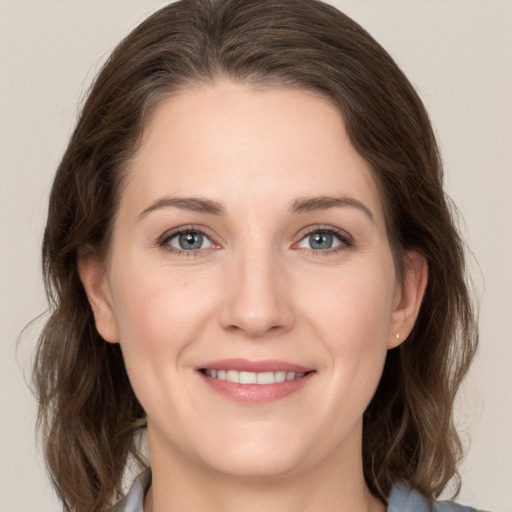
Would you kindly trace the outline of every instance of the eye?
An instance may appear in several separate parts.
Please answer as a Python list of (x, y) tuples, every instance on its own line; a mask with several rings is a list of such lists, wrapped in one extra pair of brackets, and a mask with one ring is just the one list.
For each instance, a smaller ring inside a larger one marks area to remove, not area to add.
[(331, 229), (318, 229), (309, 233), (304, 237), (300, 241), (297, 245), (300, 248), (318, 251), (326, 251), (338, 248), (342, 246), (348, 247), (352, 245), (351, 241), (348, 236)]
[(170, 246), (172, 248), (178, 251), (193, 251), (210, 248), (214, 246), (213, 242), (203, 233), (197, 230), (191, 230), (187, 229), (187, 230), (175, 233), (169, 236), (164, 240), (162, 245)]

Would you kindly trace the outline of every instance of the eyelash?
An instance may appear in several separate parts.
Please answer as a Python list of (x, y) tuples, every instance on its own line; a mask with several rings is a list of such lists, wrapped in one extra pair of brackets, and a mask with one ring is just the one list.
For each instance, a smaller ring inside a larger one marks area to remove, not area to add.
[[(317, 250), (304, 248), (304, 250), (316, 257), (324, 255), (331, 255), (350, 248), (354, 245), (352, 237), (342, 230), (329, 226), (316, 226), (313, 228), (307, 229), (301, 233), (299, 241), (294, 243), (292, 247), (295, 247), (305, 239), (310, 236), (316, 233), (323, 233), (333, 235), (340, 242), (339, 246), (322, 250)], [(178, 249), (170, 245), (169, 241), (178, 236), (190, 233), (199, 234), (209, 239), (214, 246), (220, 245), (214, 241), (204, 228), (193, 226), (185, 226), (165, 233), (157, 240), (157, 246), (168, 252), (181, 256), (190, 257), (196, 257), (204, 255), (205, 249), (189, 250)]]
[(192, 225), (174, 229), (174, 230), (164, 233), (158, 240), (156, 245), (166, 251), (179, 256), (192, 257), (196, 257), (204, 255), (204, 249), (190, 250), (185, 250), (172, 247), (169, 243), (170, 240), (178, 236), (186, 234), (200, 234), (211, 241), (214, 246), (220, 245), (214, 241), (212, 236), (208, 234), (204, 228)]
[(334, 236), (340, 242), (339, 246), (322, 250), (317, 250), (304, 248), (303, 250), (307, 251), (311, 256), (318, 257), (333, 255), (345, 250), (352, 248), (354, 244), (353, 238), (345, 231), (331, 226), (319, 226), (317, 225), (311, 228), (306, 228), (300, 235), (300, 240), (292, 245), (296, 246), (308, 237), (316, 233), (329, 234)]

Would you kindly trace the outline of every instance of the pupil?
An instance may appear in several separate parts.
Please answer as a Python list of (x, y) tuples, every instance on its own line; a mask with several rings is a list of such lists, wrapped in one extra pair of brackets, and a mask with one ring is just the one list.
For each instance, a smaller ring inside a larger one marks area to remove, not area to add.
[(310, 244), (313, 249), (328, 249), (332, 247), (333, 238), (332, 234), (328, 233), (316, 233), (310, 236)]
[(200, 233), (186, 233), (179, 236), (179, 244), (182, 249), (187, 250), (199, 249), (202, 245), (203, 238)]

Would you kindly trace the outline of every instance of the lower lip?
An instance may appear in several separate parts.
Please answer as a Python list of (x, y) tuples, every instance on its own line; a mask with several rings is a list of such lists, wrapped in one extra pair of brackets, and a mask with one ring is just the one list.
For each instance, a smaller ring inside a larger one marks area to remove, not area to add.
[(246, 404), (262, 404), (276, 401), (301, 390), (310, 380), (313, 375), (313, 372), (305, 375), (301, 378), (272, 384), (245, 384), (235, 383), (225, 380), (221, 380), (209, 377), (200, 372), (198, 372), (206, 384), (214, 391), (236, 402)]

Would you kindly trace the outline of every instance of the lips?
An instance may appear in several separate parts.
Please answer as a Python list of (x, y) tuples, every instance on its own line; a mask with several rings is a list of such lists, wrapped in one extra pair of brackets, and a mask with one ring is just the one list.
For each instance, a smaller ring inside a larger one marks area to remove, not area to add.
[(247, 404), (265, 403), (277, 400), (299, 391), (305, 386), (315, 372), (313, 369), (287, 362), (275, 360), (253, 361), (242, 359), (226, 359), (208, 363), (196, 369), (204, 381), (211, 389), (236, 402)]

